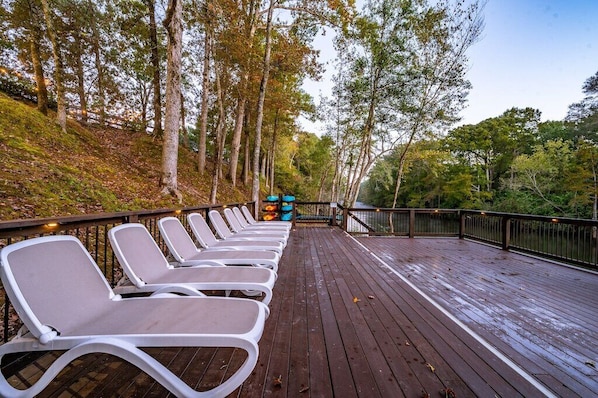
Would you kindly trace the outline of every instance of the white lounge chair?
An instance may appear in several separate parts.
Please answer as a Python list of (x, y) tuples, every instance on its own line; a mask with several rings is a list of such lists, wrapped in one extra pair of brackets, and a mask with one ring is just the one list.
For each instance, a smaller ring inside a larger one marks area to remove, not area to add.
[(232, 237), (228, 239), (217, 239), (202, 215), (198, 213), (191, 213), (186, 216), (194, 236), (201, 246), (207, 249), (246, 250), (264, 250), (278, 252), (281, 256), (284, 248), (282, 243), (274, 241), (259, 241)]
[(232, 290), (242, 291), (254, 297), (256, 291), (264, 295), (263, 301), (266, 305), (270, 303), (272, 296), (272, 289), (276, 280), (276, 273), (270, 269), (253, 267), (227, 267), (222, 265), (214, 266), (197, 264), (197, 266), (175, 267), (170, 264), (147, 229), (141, 224), (126, 224), (134, 227), (115, 227), (109, 230), (108, 235), (115, 255), (124, 272), (128, 279), (120, 282), (115, 291), (121, 294), (125, 294), (145, 292), (160, 292), (165, 291), (186, 294), (202, 294), (201, 290), (222, 290), (228, 293)]
[(255, 220), (255, 219), (247, 207), (247, 206), (243, 205), (241, 208), (241, 211), (245, 218), (250, 224), (255, 225), (279, 225), (283, 226), (289, 230), (292, 228), (292, 224), (290, 222), (286, 221), (281, 221), (277, 220), (273, 221), (259, 221)]
[(278, 235), (258, 234), (251, 231), (245, 231), (237, 233), (232, 232), (229, 228), (221, 214), (216, 210), (210, 210), (208, 216), (218, 235), (221, 239), (229, 239), (233, 237), (236, 239), (242, 239), (262, 241), (272, 241), (279, 242), (286, 246), (287, 240), (285, 237)]
[(231, 230), (236, 233), (243, 232), (249, 232), (256, 233), (261, 235), (278, 236), (283, 237), (288, 240), (289, 235), (289, 231), (280, 229), (269, 228), (265, 228), (261, 226), (243, 226), (239, 221), (237, 217), (230, 208), (224, 208), (224, 215), (229, 225)]
[[(0, 376), (0, 397), (32, 397), (38, 395), (72, 360), (89, 353), (110, 353), (136, 366), (178, 397), (224, 397), (234, 391), (251, 373), (258, 361), (258, 343), (263, 331), (267, 307), (261, 302), (245, 299), (179, 296), (164, 294), (153, 297), (123, 298), (113, 292), (90, 255), (78, 239), (71, 236), (49, 236), (22, 241), (8, 246), (0, 250), (0, 275), (6, 292), (24, 325), (16, 337), (0, 346), (0, 359), (7, 354), (35, 351), (65, 351), (32, 386), (24, 390), (14, 388), (4, 376)], [(143, 349), (151, 347), (235, 347), (246, 351), (248, 355), (241, 367), (223, 383), (208, 391), (197, 392)]]
[[(239, 250), (220, 251), (220, 250), (200, 251), (178, 219), (174, 218), (176, 223), (159, 224), (161, 234), (174, 261), (170, 264), (177, 267), (200, 266), (251, 265), (258, 267), (270, 268), (277, 272), (280, 256), (275, 252)], [(137, 223), (128, 223), (111, 228), (108, 233), (114, 251), (124, 259), (129, 258), (135, 258), (142, 262), (147, 254), (138, 246), (139, 242), (148, 242), (148, 237), (157, 245), (144, 225)]]
[(233, 207), (232, 211), (238, 221), (244, 229), (249, 228), (261, 228), (269, 230), (278, 231), (282, 230), (288, 234), (293, 224), (286, 222), (286, 224), (282, 224), (270, 223), (272, 224), (264, 223), (259, 223), (251, 224), (242, 212), (238, 207)]

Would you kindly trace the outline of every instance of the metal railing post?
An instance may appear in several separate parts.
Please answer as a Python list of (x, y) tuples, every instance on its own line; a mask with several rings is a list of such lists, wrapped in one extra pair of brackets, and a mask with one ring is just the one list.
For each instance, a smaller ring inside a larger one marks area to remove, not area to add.
[(511, 221), (510, 217), (506, 216), (502, 216), (502, 249), (505, 250), (509, 250), (510, 243)]
[(334, 202), (330, 202), (331, 212), (331, 217), (329, 225), (332, 226), (336, 226), (337, 224), (336, 218), (337, 216), (337, 204)]
[(348, 209), (347, 207), (343, 207), (343, 217), (342, 224), (342, 228), (346, 233), (348, 230)]
[(294, 201), (290, 203), (292, 203), (292, 228), (295, 229), (296, 227), (296, 222), (297, 212), (296, 205), (295, 201)]

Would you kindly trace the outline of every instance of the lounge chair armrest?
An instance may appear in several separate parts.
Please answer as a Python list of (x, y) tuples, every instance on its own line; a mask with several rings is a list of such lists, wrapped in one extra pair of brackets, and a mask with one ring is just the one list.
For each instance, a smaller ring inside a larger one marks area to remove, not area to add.
[(153, 297), (177, 296), (181, 294), (189, 296), (193, 296), (206, 297), (206, 295), (194, 288), (182, 285), (178, 285), (174, 286), (165, 286), (160, 288), (151, 294), (150, 296)]

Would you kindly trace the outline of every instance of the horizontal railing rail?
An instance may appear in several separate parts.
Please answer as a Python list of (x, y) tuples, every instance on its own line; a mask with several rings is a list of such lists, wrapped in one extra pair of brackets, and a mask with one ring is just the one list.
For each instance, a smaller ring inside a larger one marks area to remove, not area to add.
[(459, 236), (459, 210), (439, 209), (400, 209), (378, 208), (345, 208), (341, 206), (342, 212), (342, 225), (344, 230), (353, 235), (400, 236), (414, 237), (419, 236), (450, 236), (455, 237)]
[(562, 262), (587, 267), (598, 271), (598, 221), (590, 220), (567, 218), (466, 210), (461, 210), (461, 218), (460, 237), (473, 239), (496, 245), (506, 250), (515, 250)]
[(337, 210), (337, 204), (333, 202), (310, 202), (301, 201), (293, 203), (293, 223), (322, 223), (332, 225), (336, 225), (337, 221), (339, 221)]

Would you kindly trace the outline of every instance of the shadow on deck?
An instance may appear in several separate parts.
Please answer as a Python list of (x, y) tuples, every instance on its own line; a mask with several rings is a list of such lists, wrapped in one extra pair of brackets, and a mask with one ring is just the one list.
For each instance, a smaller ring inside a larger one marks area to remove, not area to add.
[[(233, 396), (328, 397), (443, 397), (453, 391), (455, 397), (598, 396), (598, 293), (598, 275), (558, 265), (468, 241), (453, 239), (351, 238), (337, 228), (315, 228), (299, 228), (293, 231), (281, 263), (270, 314), (260, 345), (260, 358), (254, 372)], [(60, 397), (166, 396), (166, 391), (134, 367), (107, 355), (87, 355), (71, 365), (39, 396)], [(164, 362), (170, 362), (189, 383), (201, 389), (219, 382), (239, 360), (238, 353), (228, 349), (170, 349), (151, 351)], [(13, 377), (13, 381), (26, 383), (35, 378), (53, 356), (48, 354)]]

